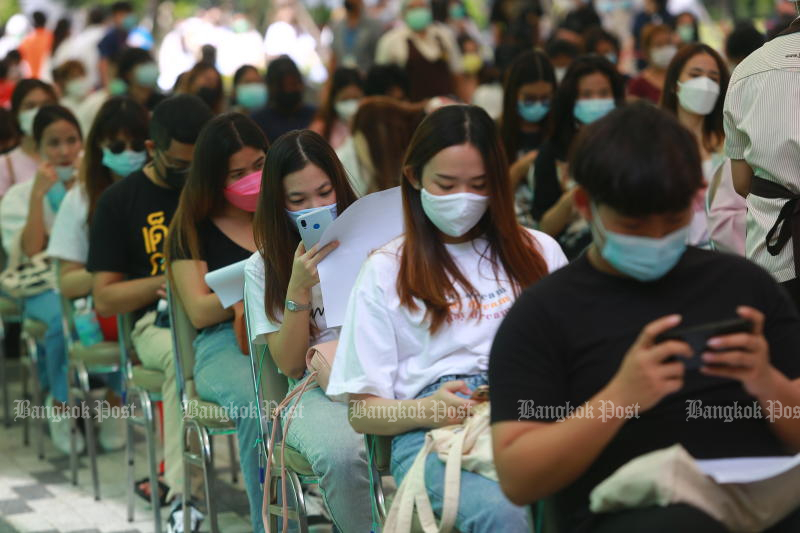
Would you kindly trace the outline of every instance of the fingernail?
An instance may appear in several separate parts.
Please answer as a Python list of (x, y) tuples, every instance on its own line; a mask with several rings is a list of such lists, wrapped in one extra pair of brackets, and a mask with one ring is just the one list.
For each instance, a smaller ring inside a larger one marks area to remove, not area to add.
[(707, 345), (712, 347), (716, 347), (720, 346), (721, 342), (722, 341), (718, 338), (712, 338), (707, 341)]
[(716, 359), (716, 354), (715, 354), (707, 352), (702, 355), (702, 359), (705, 361), (712, 361)]

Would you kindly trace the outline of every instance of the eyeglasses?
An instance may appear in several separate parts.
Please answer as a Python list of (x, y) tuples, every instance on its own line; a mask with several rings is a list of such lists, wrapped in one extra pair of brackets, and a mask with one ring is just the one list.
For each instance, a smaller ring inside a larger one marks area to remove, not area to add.
[(139, 139), (135, 139), (127, 142), (122, 140), (117, 140), (113, 141), (106, 146), (111, 153), (115, 154), (119, 154), (126, 150), (126, 148), (130, 148), (133, 151), (140, 152), (145, 150), (145, 144), (144, 140)]

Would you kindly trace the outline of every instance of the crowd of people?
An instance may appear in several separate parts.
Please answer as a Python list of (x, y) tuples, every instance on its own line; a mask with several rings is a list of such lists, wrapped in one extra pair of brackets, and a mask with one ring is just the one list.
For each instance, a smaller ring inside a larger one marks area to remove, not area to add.
[[(548, 525), (561, 532), (726, 531), (723, 525), (694, 506), (676, 503), (603, 514), (589, 510), (589, 495), (596, 486), (637, 456), (679, 443), (695, 458), (777, 456), (800, 452), (800, 419), (686, 419), (686, 402), (800, 406), (800, 30), (794, 3), (780, 0), (764, 34), (749, 21), (731, 25), (721, 48), (703, 41), (708, 14), (698, 9), (671, 13), (665, 0), (646, 0), (637, 12), (626, 2), (507, 0), (404, 0), (367, 6), (363, 0), (346, 0), (326, 28), (313, 26), (301, 4), (281, 0), (265, 33), (227, 49), (186, 37), (199, 20), (181, 22), (163, 39), (159, 53), (131, 4), (123, 1), (90, 10), (80, 32), (60, 21), (52, 30), (45, 12), (31, 13), (29, 31), (7, 23), (0, 74), (0, 233), (9, 269), (31, 264), (52, 271), (55, 282), (23, 297), (23, 313), (47, 325), (39, 350), (52, 443), (69, 454), (69, 419), (56, 416), (67, 400), (67, 341), (62, 324), (62, 297), (93, 309), (105, 340), (116, 340), (116, 315), (135, 314), (131, 336), (139, 364), (162, 372), (164, 474), (157, 488), (137, 482), (136, 492), (172, 504), (170, 527), (180, 532), (184, 481), (182, 417), (168, 314), (163, 305), (168, 284), (196, 330), (194, 381), (200, 399), (243, 409), (257, 401), (247, 343), (264, 345), (292, 391), (309, 380), (306, 353), (317, 344), (339, 340), (329, 384), (301, 395), (304, 416), (293, 421), (286, 442), (305, 457), (318, 478), (323, 511), (340, 533), (362, 533), (374, 529), (370, 457), (361, 434), (392, 436), (391, 473), (400, 485), (412, 468), (430, 429), (461, 422), (478, 401), (472, 391), (490, 386), (494, 478), (464, 470), (455, 525), (461, 532), (530, 531), (528, 507), (544, 500)], [(342, 326), (327, 325), (318, 267), (339, 243), (304, 248), (297, 218), (324, 209), (335, 219), (361, 197), (397, 187), (402, 195), (403, 233), (371, 253), (361, 267)], [(263, 531), (264, 480), (260, 475), (260, 419), (234, 417), (253, 531)], [(696, 326), (739, 317), (750, 329), (711, 338), (707, 354), (695, 354), (686, 342), (659, 338), (679, 325)], [(204, 275), (244, 261), (245, 300), (226, 308)], [(427, 493), (437, 515), (446, 507), (445, 465), (434, 452), (425, 460)], [(124, 446), (123, 421), (111, 418), (100, 424), (99, 445), (106, 451)], [(771, 533), (800, 530), (800, 502), (771, 522)], [(636, 418), (583, 416), (609, 403), (638, 409)], [(108, 402), (120, 406), (125, 388), (119, 373), (105, 376)], [(583, 407), (565, 416), (522, 412), (522, 405)], [(257, 34), (245, 16), (229, 17), (233, 34)], [(178, 41), (191, 62), (167, 61), (163, 52)], [(359, 418), (348, 400), (389, 415)], [(235, 326), (248, 308), (250, 339)], [(438, 417), (435, 405), (447, 405), (461, 415)], [(420, 416), (389, 416), (402, 407)], [(694, 370), (683, 360), (703, 356)]]

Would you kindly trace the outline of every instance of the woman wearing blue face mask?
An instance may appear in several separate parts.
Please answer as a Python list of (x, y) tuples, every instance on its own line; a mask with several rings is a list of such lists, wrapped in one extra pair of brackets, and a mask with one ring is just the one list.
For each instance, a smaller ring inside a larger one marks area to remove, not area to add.
[[(33, 121), (32, 134), (42, 161), (34, 179), (13, 186), (7, 193), (0, 204), (0, 226), (2, 230), (3, 244), (9, 256), (20, 254), (30, 259), (45, 250), (55, 217), (68, 190), (75, 185), (77, 171), (76, 167), (82, 147), (82, 137), (78, 121), (68, 109), (55, 105), (41, 107)], [(24, 316), (33, 318), (47, 324), (47, 331), (43, 341), (40, 374), (43, 387), (48, 389), (55, 414), (60, 411), (67, 399), (66, 354), (61, 318), (61, 307), (58, 294), (51, 288), (24, 299)], [(69, 453), (70, 424), (68, 419), (49, 417), (49, 423), (53, 444), (64, 453)], [(84, 446), (83, 437), (78, 435), (79, 453)]]
[(267, 103), (268, 99), (268, 93), (265, 81), (263, 77), (255, 67), (251, 65), (243, 65), (234, 73), (233, 82), (233, 89), (231, 97), (231, 106), (232, 110), (241, 112), (244, 114), (249, 114), (264, 107)]
[(533, 177), (532, 166), (538, 154), (539, 149), (550, 126), (550, 110), (556, 87), (555, 73), (551, 62), (543, 52), (531, 51), (520, 55), (510, 66), (506, 76), (503, 101), (503, 113), (500, 123), (500, 133), (505, 150), (511, 164), (510, 175), (512, 188), (515, 192), (515, 204), (518, 221), (526, 227), (533, 227), (534, 222), (530, 214), (533, 191)]
[(552, 128), (548, 139), (542, 146), (535, 162), (534, 179), (534, 193), (532, 213), (534, 219), (539, 221), (539, 228), (546, 233), (557, 238), (570, 260), (578, 255), (592, 239), (588, 227), (575, 211), (572, 204), (573, 186), (569, 177), (566, 159), (573, 141), (584, 125), (594, 122), (624, 102), (624, 82), (614, 66), (605, 58), (597, 56), (584, 56), (576, 60), (571, 66), (556, 93), (552, 114)]
[[(253, 224), (257, 251), (248, 261), (245, 268), (248, 313), (254, 343), (268, 345), (270, 355), (281, 372), (289, 378), (290, 390), (302, 385), (307, 372), (305, 356), (310, 346), (337, 339), (339, 327), (329, 328), (326, 323), (317, 266), (339, 243), (332, 243), (320, 249), (304, 250), (295, 222), (299, 216), (315, 209), (326, 208), (334, 215), (343, 212), (356, 198), (343, 167), (330, 146), (320, 135), (309, 130), (299, 130), (282, 135), (268, 150), (261, 186), (261, 194)], [(303, 454), (320, 478), (319, 487), (334, 523), (340, 532), (369, 532), (372, 525), (369, 473), (364, 439), (347, 424), (347, 404), (331, 401), (320, 388), (307, 391), (298, 402), (303, 416), (293, 418), (285, 443)]]
[(158, 86), (159, 69), (150, 52), (140, 48), (128, 48), (121, 53), (117, 61), (117, 77), (109, 85), (109, 92), (113, 95), (126, 95), (151, 112), (154, 108), (165, 96), (159, 91)]

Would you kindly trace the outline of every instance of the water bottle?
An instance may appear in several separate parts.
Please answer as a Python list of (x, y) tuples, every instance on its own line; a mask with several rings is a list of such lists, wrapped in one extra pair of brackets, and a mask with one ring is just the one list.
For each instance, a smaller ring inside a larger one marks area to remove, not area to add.
[(104, 339), (102, 331), (98, 322), (96, 316), (87, 299), (79, 299), (74, 302), (75, 310), (73, 318), (78, 337), (82, 345), (87, 347), (102, 342)]

